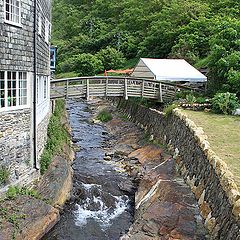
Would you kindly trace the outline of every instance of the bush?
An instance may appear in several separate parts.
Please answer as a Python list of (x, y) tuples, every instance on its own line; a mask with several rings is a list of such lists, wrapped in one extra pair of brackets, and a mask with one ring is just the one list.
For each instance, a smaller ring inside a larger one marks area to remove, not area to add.
[(107, 112), (109, 111), (104, 110), (102, 111), (98, 114), (97, 119), (103, 122), (107, 122), (111, 120), (112, 120), (113, 117), (112, 117), (111, 113)]
[(178, 107), (177, 106), (176, 104), (169, 104), (171, 105), (166, 105), (168, 106), (164, 107), (163, 112), (167, 115), (165, 116), (170, 116), (168, 115), (172, 114), (173, 110)]
[(216, 113), (231, 114), (236, 110), (239, 105), (239, 103), (238, 99), (235, 94), (227, 92), (225, 93), (219, 93), (215, 94), (214, 98), (212, 100), (212, 107), (214, 112)]
[(114, 48), (108, 46), (107, 48), (100, 50), (97, 54), (98, 59), (103, 63), (104, 69), (108, 70), (111, 69), (117, 69), (123, 67), (123, 65), (125, 61), (125, 59), (122, 52), (119, 51)]
[(78, 54), (71, 57), (66, 60), (60, 64), (61, 72), (75, 72), (79, 75), (77, 76), (91, 76), (103, 71), (103, 66), (102, 61), (95, 56), (91, 54), (84, 53), (82, 54)]
[(192, 94), (188, 94), (187, 93), (186, 98), (187, 103), (192, 104), (196, 102), (196, 97)]

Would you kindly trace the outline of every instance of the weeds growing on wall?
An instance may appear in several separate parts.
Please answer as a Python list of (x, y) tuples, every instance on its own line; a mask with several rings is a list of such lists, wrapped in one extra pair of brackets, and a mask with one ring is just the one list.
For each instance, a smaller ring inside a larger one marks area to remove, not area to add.
[(40, 171), (42, 175), (48, 168), (52, 160), (52, 158), (55, 154), (60, 153), (64, 145), (64, 144), (69, 142), (69, 135), (67, 131), (63, 125), (61, 120), (64, 114), (65, 108), (65, 104), (64, 100), (57, 100), (55, 110), (50, 119), (48, 127), (48, 137), (46, 145), (44, 150), (41, 156), (40, 163)]

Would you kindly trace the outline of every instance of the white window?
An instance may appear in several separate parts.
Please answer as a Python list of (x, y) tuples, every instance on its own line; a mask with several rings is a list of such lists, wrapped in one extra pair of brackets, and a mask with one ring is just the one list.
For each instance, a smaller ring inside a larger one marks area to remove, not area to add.
[(27, 74), (26, 72), (6, 71), (0, 71), (0, 110), (6, 110), (11, 109), (18, 108), (22, 106), (27, 106), (28, 102), (27, 89), (27, 82), (28, 82), (27, 78)]
[(38, 34), (41, 35), (42, 35), (42, 16), (41, 12), (39, 12), (38, 21)]
[(12, 24), (17, 25), (21, 25), (21, 5), (20, 7), (21, 1), (19, 0), (5, 0), (4, 4), (5, 6), (5, 21)]
[(45, 42), (48, 43), (49, 43), (49, 32), (50, 24), (48, 20), (46, 18), (45, 23)]
[(44, 95), (43, 98), (46, 99), (47, 97), (47, 78), (45, 75), (44, 79), (44, 83), (43, 94)]
[(40, 104), (45, 101), (48, 97), (48, 77), (46, 76), (38, 76), (37, 79), (37, 103)]

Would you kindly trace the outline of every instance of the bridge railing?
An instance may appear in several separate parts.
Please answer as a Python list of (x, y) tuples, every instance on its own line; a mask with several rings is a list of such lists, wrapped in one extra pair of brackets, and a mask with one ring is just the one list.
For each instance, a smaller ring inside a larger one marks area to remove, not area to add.
[(189, 88), (171, 83), (166, 82), (147, 79), (137, 78), (132, 77), (104, 76), (97, 76), (93, 77), (80, 77), (51, 80), (51, 98), (65, 98), (72, 97), (89, 98), (92, 96), (102, 97), (111, 96), (120, 96), (126, 99), (129, 97), (140, 97), (152, 99), (157, 99), (162, 102), (165, 101), (169, 101), (175, 97), (177, 92), (184, 90), (189, 90)]

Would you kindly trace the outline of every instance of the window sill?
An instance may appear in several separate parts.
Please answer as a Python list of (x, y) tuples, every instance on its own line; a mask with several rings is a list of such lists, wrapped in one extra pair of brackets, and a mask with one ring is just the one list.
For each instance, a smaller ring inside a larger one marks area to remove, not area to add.
[(0, 114), (3, 113), (10, 113), (16, 111), (24, 110), (26, 109), (30, 109), (30, 106), (28, 105), (23, 105), (25, 106), (20, 106), (8, 107), (0, 108)]
[(14, 27), (22, 28), (23, 27), (21, 23), (18, 23), (7, 20), (5, 20), (5, 23)]

